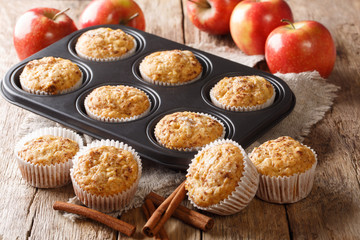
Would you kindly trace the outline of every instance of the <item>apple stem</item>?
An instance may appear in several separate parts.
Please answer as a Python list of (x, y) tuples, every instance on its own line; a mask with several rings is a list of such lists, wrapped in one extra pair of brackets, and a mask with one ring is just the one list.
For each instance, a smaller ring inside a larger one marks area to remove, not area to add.
[(54, 15), (52, 19), (53, 20), (55, 21), (58, 16), (68, 11), (69, 10), (71, 9), (69, 8), (66, 9), (61, 11)]
[(132, 16), (128, 18), (127, 22), (128, 22), (132, 20), (138, 16), (139, 16), (139, 13), (138, 12), (132, 15)]
[(283, 22), (287, 23), (291, 25), (293, 29), (296, 29), (292, 21), (291, 21), (287, 19), (282, 19), (281, 22)]
[(211, 6), (207, 1), (205, 2), (198, 2), (194, 0), (187, 0), (190, 2), (198, 5), (199, 7), (204, 8), (211, 8)]

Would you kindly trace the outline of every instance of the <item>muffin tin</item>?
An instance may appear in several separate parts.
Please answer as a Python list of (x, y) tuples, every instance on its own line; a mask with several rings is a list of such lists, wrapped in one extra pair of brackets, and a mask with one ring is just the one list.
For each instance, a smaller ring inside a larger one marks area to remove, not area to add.
[[(8, 71), (1, 84), (1, 93), (7, 101), (23, 108), (99, 139), (106, 138), (119, 140), (129, 144), (144, 158), (175, 169), (187, 169), (192, 158), (197, 152), (183, 152), (167, 149), (158, 144), (154, 136), (154, 128), (156, 124), (164, 115), (178, 111), (190, 111), (207, 113), (222, 121), (226, 129), (225, 138), (233, 139), (245, 148), (291, 112), (295, 104), (295, 96), (285, 82), (271, 74), (230, 61), (205, 52), (132, 28), (119, 25), (103, 25), (80, 30), (68, 36), (17, 64)], [(145, 116), (134, 121), (119, 123), (107, 123), (91, 119), (86, 113), (83, 105), (85, 97), (95, 88), (104, 85), (118, 85), (120, 84), (137, 87), (147, 93), (152, 103), (150, 112)], [(32, 60), (41, 58), (46, 56), (50, 56), (66, 58), (78, 64), (83, 73), (84, 78), (82, 86), (76, 90), (62, 95), (36, 95), (25, 92), (20, 86), (19, 77), (26, 63)], [(238, 75), (261, 75), (274, 85), (276, 96), (274, 103), (267, 108), (251, 112), (232, 112), (215, 107), (211, 102), (209, 95), (210, 89), (223, 77)], [(172, 49), (189, 50), (193, 52), (203, 66), (203, 74), (199, 80), (182, 86), (162, 86), (149, 83), (142, 79), (139, 72), (139, 65), (143, 58), (153, 52)], [(137, 48), (134, 55), (121, 60), (109, 62), (94, 62), (80, 58), (75, 51), (75, 45), (78, 38), (83, 32), (98, 27), (109, 27), (115, 29), (119, 28), (134, 37), (137, 42)]]

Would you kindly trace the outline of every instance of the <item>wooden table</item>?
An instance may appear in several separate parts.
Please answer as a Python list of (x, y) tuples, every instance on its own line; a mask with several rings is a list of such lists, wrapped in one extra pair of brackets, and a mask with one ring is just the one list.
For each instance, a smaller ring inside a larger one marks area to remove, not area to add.
[[(313, 191), (306, 199), (294, 204), (282, 205), (270, 204), (255, 198), (242, 212), (228, 217), (215, 216), (215, 227), (209, 232), (205, 233), (186, 225), (175, 219), (171, 219), (165, 226), (171, 239), (360, 239), (360, 139), (359, 130), (360, 108), (360, 0), (346, 0), (338, 1), (288, 0), (296, 20), (316, 20), (322, 23), (331, 31), (337, 45), (337, 57), (335, 68), (328, 81), (342, 87), (332, 109), (328, 112), (323, 120), (314, 126), (304, 143), (311, 146), (317, 151), (319, 160)], [(12, 105), (0, 97), (0, 124), (2, 131), (0, 153), (0, 239), (123, 239), (127, 237), (90, 220), (81, 220), (73, 223), (51, 208), (55, 199), (65, 201), (74, 194), (71, 185), (57, 189), (43, 190), (30, 187), (21, 178), (13, 152), (16, 134), (24, 118), (29, 112)], [(196, 29), (189, 21), (184, 8), (186, 0), (171, 0), (167, 1), (157, 0), (138, 0), (139, 5), (145, 11), (148, 32), (182, 43), (210, 43), (216, 45), (226, 45), (236, 49), (230, 36), (211, 36)], [(20, 14), (31, 8), (41, 6), (49, 6), (59, 9), (71, 8), (69, 15), (74, 19), (78, 19), (80, 13), (90, 1), (60, 0), (40, 1), (0, 0), (0, 72), (2, 77), (13, 64), (18, 62), (12, 43), (12, 33), (16, 20)], [(132, 209), (120, 218), (131, 223), (136, 223), (137, 231), (133, 238), (141, 239), (145, 237), (139, 232), (146, 221), (141, 209)]]

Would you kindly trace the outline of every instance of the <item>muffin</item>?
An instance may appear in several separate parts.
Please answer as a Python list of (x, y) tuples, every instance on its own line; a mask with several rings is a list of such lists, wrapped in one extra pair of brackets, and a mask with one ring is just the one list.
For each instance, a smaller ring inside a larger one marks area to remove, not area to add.
[(43, 128), (27, 135), (21, 139), (15, 148), (15, 155), (17, 156), (18, 164), (20, 170), (23, 178), (32, 186), (40, 188), (51, 188), (63, 186), (70, 182), (70, 175), (69, 175), (72, 162), (72, 159), (83, 145), (82, 139), (79, 135), (72, 131), (62, 128), (52, 127), (54, 128)]
[(275, 203), (291, 203), (296, 202), (306, 197), (310, 192), (312, 188), (316, 165), (317, 165), (317, 158), (316, 154), (313, 150), (290, 137), (284, 136), (266, 142), (254, 149), (250, 155), (250, 158), (256, 167), (260, 175), (260, 183), (257, 196), (263, 200)]
[(213, 142), (202, 149), (193, 159), (187, 171), (185, 186), (189, 199), (194, 206), (200, 209), (220, 215), (228, 215), (236, 213), (245, 208), (255, 195), (258, 185), (258, 174), (255, 167), (249, 159), (243, 148), (238, 144), (231, 140), (223, 140)]
[(165, 116), (156, 124), (154, 132), (157, 141), (163, 146), (170, 149), (186, 151), (190, 151), (197, 150), (209, 143), (225, 136), (225, 128), (221, 122), (215, 118), (207, 114), (191, 112), (186, 111), (184, 112), (176, 112)]
[(22, 89), (30, 93), (41, 95), (53, 95), (66, 93), (74, 90), (80, 87), (82, 83), (82, 72), (78, 66), (70, 60), (61, 58), (49, 57), (44, 57), (44, 58), (32, 60), (26, 64), (19, 78)]
[(171, 86), (174, 85), (180, 85), (189, 83), (197, 80), (201, 77), (202, 73), (202, 66), (195, 56), (191, 51), (185, 50), (184, 51), (178, 50), (171, 50), (167, 51), (161, 51), (155, 52), (145, 57), (140, 64), (139, 69), (141, 75), (144, 80), (154, 84)]
[(149, 98), (146, 93), (139, 89), (129, 86), (120, 85), (116, 86), (102, 86), (95, 89), (87, 96), (84, 103), (86, 112), (91, 118), (102, 121), (111, 122), (120, 122), (131, 121), (141, 117), (147, 114), (150, 110), (150, 106), (151, 106)]
[(122, 59), (130, 56), (134, 54), (136, 49), (137, 44), (135, 39), (130, 35), (119, 29), (103, 28), (96, 28), (98, 29), (89, 30), (85, 32), (79, 37), (75, 46), (75, 50), (79, 56), (85, 59), (95, 61), (113, 61)]
[(274, 88), (271, 83), (264, 78), (260, 76), (236, 76), (234, 77), (226, 77), (220, 80), (210, 91), (210, 96), (212, 103), (216, 106), (227, 110), (236, 111), (252, 111), (264, 108), (270, 106), (274, 101), (275, 97), (275, 93)]
[(76, 195), (82, 203), (91, 208), (104, 212), (110, 212), (122, 209), (128, 205), (135, 194), (142, 171), (142, 164), (139, 156), (129, 145), (113, 140), (101, 140), (92, 143), (77, 154), (74, 159), (71, 171), (71, 177), (74, 189)]

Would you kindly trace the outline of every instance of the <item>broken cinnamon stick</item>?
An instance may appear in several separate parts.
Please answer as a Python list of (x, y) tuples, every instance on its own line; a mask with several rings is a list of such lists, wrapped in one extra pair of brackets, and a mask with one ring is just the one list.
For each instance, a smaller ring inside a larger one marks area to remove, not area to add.
[(142, 231), (146, 236), (151, 237), (152, 237), (157, 234), (160, 229), (164, 224), (171, 216), (176, 209), (184, 198), (186, 193), (185, 186), (185, 180), (156, 210), (151, 216), (143, 228)]
[(135, 233), (136, 227), (130, 224), (108, 215), (92, 209), (74, 204), (64, 202), (56, 201), (53, 205), (53, 209), (55, 210), (59, 210), (76, 214), (86, 217), (104, 224), (115, 230), (116, 230), (130, 237)]
[[(196, 228), (206, 231), (211, 230), (214, 225), (214, 220), (211, 218), (198, 212), (185, 207), (186, 206), (179, 205), (177, 209), (175, 211), (172, 216)], [(153, 192), (150, 192), (146, 197), (145, 199), (147, 199), (151, 200), (154, 205), (157, 206), (161, 205), (164, 202), (165, 198)]]
[[(142, 208), (147, 219), (149, 219), (153, 213), (156, 209), (153, 203), (150, 199), (145, 199), (144, 203), (142, 207)], [(170, 239), (169, 238), (164, 228), (162, 227), (159, 231), (155, 236), (155, 239), (166, 240)]]

